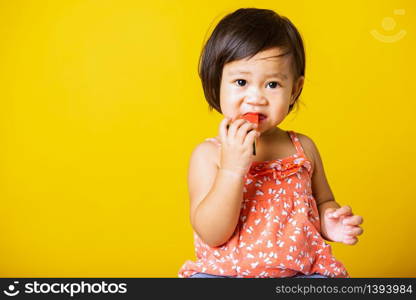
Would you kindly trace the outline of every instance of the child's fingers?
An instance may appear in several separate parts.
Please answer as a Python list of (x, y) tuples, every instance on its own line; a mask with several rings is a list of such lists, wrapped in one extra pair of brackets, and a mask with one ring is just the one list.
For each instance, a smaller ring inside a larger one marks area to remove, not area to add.
[(220, 138), (222, 143), (224, 143), (227, 136), (227, 126), (230, 122), (231, 121), (230, 118), (226, 117), (221, 122), (219, 128), (219, 132)]
[(345, 230), (346, 235), (351, 236), (355, 236), (360, 235), (362, 234), (364, 230), (360, 227), (354, 226), (348, 226)]
[(350, 206), (346, 205), (340, 208), (336, 209), (336, 211), (332, 213), (332, 217), (335, 218), (337, 218), (343, 215), (345, 215), (343, 216), (352, 215), (352, 210)]
[(239, 129), (237, 133), (236, 138), (239, 142), (241, 144), (243, 144), (246, 137), (249, 131), (251, 132), (252, 131), (257, 127), (257, 125), (248, 121), (242, 125)]
[(234, 121), (233, 121), (229, 128), (228, 132), (228, 136), (232, 138), (235, 138), (237, 134), (238, 129), (247, 122), (249, 122), (243, 119), (238, 119)]
[(334, 208), (329, 208), (325, 211), (325, 215), (330, 218), (335, 218), (333, 215), (333, 213), (337, 210)]
[(343, 225), (359, 225), (363, 223), (363, 219), (362, 217), (357, 215), (355, 215), (351, 216), (345, 217), (343, 221), (342, 222)]
[(251, 130), (246, 136), (244, 140), (243, 146), (247, 147), (253, 144), (255, 140), (260, 134), (259, 132), (255, 130)]
[(347, 236), (343, 241), (343, 243), (349, 245), (353, 245), (357, 243), (358, 242), (358, 238), (354, 237), (349, 237)]

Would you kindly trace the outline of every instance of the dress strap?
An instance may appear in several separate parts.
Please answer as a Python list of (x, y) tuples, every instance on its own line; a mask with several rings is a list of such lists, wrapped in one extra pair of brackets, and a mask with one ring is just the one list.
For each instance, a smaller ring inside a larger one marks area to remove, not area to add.
[(297, 132), (292, 131), (288, 131), (289, 133), (289, 135), (295, 147), (298, 154), (298, 155), (303, 156), (305, 156), (305, 153), (298, 137), (296, 133)]

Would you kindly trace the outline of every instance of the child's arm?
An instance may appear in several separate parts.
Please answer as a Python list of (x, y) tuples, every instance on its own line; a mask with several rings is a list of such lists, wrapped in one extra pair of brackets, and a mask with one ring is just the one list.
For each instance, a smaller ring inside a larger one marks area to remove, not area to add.
[(352, 245), (358, 241), (357, 236), (363, 234), (363, 229), (359, 226), (363, 221), (361, 216), (353, 215), (351, 208), (348, 206), (341, 207), (334, 199), (334, 197), (327, 180), (324, 169), (321, 157), (317, 148), (313, 141), (308, 137), (304, 135), (299, 135), (302, 143), (310, 155), (313, 162), (314, 168), (312, 176), (312, 189), (314, 197), (316, 201), (319, 212), (321, 225), (321, 233), (324, 238), (329, 241), (341, 242)]
[(232, 173), (228, 171), (219, 169), (214, 159), (216, 150), (216, 146), (208, 142), (204, 142), (196, 147), (191, 157), (188, 175), (188, 183), (191, 203), (190, 206), (190, 215), (192, 227), (203, 241), (212, 247), (216, 247), (227, 241), (233, 233), (238, 222), (243, 196), (243, 182), (244, 174)]

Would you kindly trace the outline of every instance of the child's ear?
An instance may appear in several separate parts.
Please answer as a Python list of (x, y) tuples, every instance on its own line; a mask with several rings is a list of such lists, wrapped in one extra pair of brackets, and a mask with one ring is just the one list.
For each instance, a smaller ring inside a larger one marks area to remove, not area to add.
[(294, 103), (299, 96), (302, 90), (304, 83), (304, 76), (301, 76), (297, 78), (293, 85), (291, 97), (291, 100), (290, 105), (294, 104)]

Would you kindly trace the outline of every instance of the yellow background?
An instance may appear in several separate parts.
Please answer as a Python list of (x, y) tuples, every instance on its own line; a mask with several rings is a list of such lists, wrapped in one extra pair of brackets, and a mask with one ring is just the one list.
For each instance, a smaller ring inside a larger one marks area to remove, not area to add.
[[(414, 1), (281, 1), (119, 1), (15, 1), (1, 0), (0, 5), (0, 181), (1, 217), (0, 276), (5, 277), (72, 277), (175, 277), (182, 264), (194, 256), (186, 178), (189, 158), (194, 147), (204, 139), (216, 135), (221, 115), (208, 111), (197, 72), (197, 62), (207, 32), (225, 15), (241, 7), (270, 8), (291, 19), (304, 37), (307, 56), (306, 79), (300, 109), (289, 115), (281, 127), (309, 135), (320, 149), (329, 182), (337, 200), (341, 205), (350, 204), (355, 213), (364, 216), (364, 233), (355, 247), (332, 243), (334, 256), (344, 263), (352, 277), (416, 277), (415, 208), (415, 131), (414, 118), (416, 104), (414, 91), (416, 8)], [(383, 43), (369, 34), (373, 28), (388, 36), (404, 28), (408, 35), (394, 43)], [(383, 29), (381, 23), (384, 17), (393, 17), (397, 26), (391, 31)], [(394, 15), (394, 9), (405, 9), (405, 15)]]

